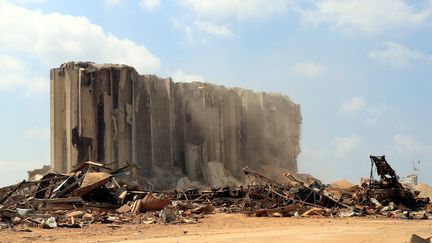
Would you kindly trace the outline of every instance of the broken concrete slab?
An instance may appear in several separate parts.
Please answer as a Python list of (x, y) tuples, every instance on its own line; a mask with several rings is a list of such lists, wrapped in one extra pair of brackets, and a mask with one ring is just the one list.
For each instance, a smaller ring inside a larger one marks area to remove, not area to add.
[(223, 163), (216, 161), (208, 161), (210, 162), (202, 163), (201, 165), (201, 169), (203, 176), (205, 184), (217, 188), (217, 187), (230, 186), (236, 186), (241, 185), (241, 183), (229, 173), (229, 171), (224, 167)]
[(82, 176), (84, 177), (82, 182), (79, 188), (78, 188), (71, 193), (71, 196), (81, 196), (90, 191), (98, 188), (107, 183), (111, 179), (112, 175), (108, 173), (102, 172), (92, 172), (90, 173), (86, 173), (86, 174)]

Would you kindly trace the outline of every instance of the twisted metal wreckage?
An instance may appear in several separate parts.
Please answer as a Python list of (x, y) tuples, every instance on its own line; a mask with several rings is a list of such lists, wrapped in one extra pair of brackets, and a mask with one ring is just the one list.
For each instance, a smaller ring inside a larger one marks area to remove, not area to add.
[(40, 226), (45, 228), (64, 227), (80, 227), (93, 223), (107, 223), (114, 225), (125, 223), (135, 224), (140, 223), (195, 223), (206, 214), (215, 212), (240, 213), (257, 216), (298, 217), (312, 216), (321, 217), (377, 216), (408, 219), (427, 219), (432, 211), (428, 198), (417, 198), (418, 192), (410, 191), (397, 181), (397, 175), (383, 156), (371, 156), (371, 164), (376, 166), (380, 180), (374, 180), (373, 173), (366, 183), (343, 189), (322, 184), (319, 180), (311, 177), (302, 178), (297, 175), (285, 173), (286, 183), (281, 184), (248, 168), (243, 168), (244, 184), (238, 187), (222, 187), (206, 190), (192, 189), (161, 192), (143, 190), (137, 185), (125, 183), (121, 178), (139, 168), (129, 163), (115, 171), (107, 164), (92, 162), (82, 162), (67, 174), (49, 172), (26, 181), (0, 189), (0, 220), (2, 228), (14, 228), (18, 225), (27, 226)]

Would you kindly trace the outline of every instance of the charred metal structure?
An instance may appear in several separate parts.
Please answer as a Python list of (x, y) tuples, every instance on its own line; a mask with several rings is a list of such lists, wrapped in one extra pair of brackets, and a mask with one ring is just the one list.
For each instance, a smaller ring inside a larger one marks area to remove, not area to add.
[[(394, 170), (386, 160), (385, 155), (379, 156), (374, 156), (370, 155), (371, 165), (370, 177), (369, 181), (368, 196), (376, 199), (381, 202), (394, 202), (403, 204), (408, 207), (413, 208), (423, 207), (429, 203), (429, 198), (417, 198), (418, 192), (416, 196), (412, 191), (411, 191), (403, 186), (398, 180), (399, 178)], [(375, 164), (376, 169), (376, 173), (380, 176), (380, 180), (375, 180), (373, 176), (373, 170)]]
[(186, 178), (191, 181), (204, 182), (209, 185), (226, 183), (241, 177), (241, 168), (248, 166), (268, 176), (276, 168), (296, 172), (297, 168), (296, 158), (300, 151), (299, 143), (301, 119), (300, 106), (294, 103), (286, 96), (279, 94), (255, 92), (238, 88), (229, 88), (201, 82), (185, 83), (175, 83), (169, 78), (163, 79), (153, 75), (139, 75), (133, 67), (124, 65), (98, 64), (83, 62), (70, 62), (51, 70), (51, 164), (54, 169), (62, 173), (69, 171), (77, 164), (86, 161), (95, 161), (105, 163), (114, 163), (114, 167), (122, 167), (127, 161), (136, 164), (141, 168), (138, 173), (139, 177), (167, 182), (163, 187), (175, 186), (179, 179)]

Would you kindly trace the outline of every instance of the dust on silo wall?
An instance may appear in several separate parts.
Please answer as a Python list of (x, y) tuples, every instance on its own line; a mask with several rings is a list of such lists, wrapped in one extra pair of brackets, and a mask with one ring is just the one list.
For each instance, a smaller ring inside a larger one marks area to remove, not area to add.
[(238, 88), (230, 88), (201, 82), (185, 83), (175, 83), (169, 79), (163, 79), (153, 75), (139, 75), (131, 66), (71, 62), (51, 70), (51, 162), (53, 167), (60, 172), (65, 172), (77, 163), (90, 160), (108, 163), (114, 162), (120, 166), (127, 161), (138, 164), (141, 168), (139, 175), (161, 188), (174, 187), (179, 179), (185, 176), (192, 181), (200, 181), (206, 183), (203, 173), (206, 163), (221, 163), (229, 176), (240, 179), (240, 169), (246, 165), (265, 174), (271, 173), (272, 169), (297, 171), (297, 156), (300, 151), (299, 143), (301, 118), (300, 106), (294, 103), (286, 96), (280, 94), (258, 93)]

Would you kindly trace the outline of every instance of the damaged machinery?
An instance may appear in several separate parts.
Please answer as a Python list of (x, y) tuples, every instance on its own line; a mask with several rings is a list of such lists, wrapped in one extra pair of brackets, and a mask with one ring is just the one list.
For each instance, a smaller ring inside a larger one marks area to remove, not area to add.
[[(419, 192), (413, 192), (406, 188), (398, 181), (398, 177), (396, 173), (386, 160), (385, 156), (370, 156), (371, 161), (371, 165), (370, 178), (368, 184), (368, 189), (367, 193), (369, 197), (377, 199), (379, 201), (390, 201), (396, 203), (405, 205), (405, 206), (413, 209), (417, 209), (420, 207), (424, 207), (430, 200), (420, 198), (416, 198)], [(380, 178), (380, 180), (375, 180), (373, 170), (375, 165), (376, 171)]]

